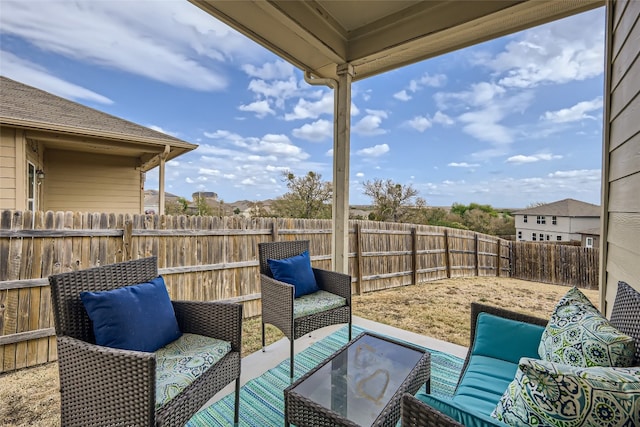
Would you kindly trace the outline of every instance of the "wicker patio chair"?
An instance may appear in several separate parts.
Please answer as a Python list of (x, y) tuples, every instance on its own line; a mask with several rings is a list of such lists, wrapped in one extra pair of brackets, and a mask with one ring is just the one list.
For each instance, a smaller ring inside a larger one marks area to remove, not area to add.
[(231, 351), (196, 379), (192, 384), (162, 406), (155, 408), (156, 384), (156, 355), (152, 353), (117, 349), (96, 345), (92, 325), (79, 295), (83, 291), (104, 291), (148, 281), (158, 276), (156, 257), (147, 258), (50, 276), (53, 310), (57, 339), (61, 400), (61, 426), (182, 426), (217, 392), (235, 380), (235, 421), (237, 426), (239, 404), (242, 316), (242, 305), (216, 302), (172, 301), (179, 327), (182, 332), (208, 336), (231, 342)]
[(294, 377), (294, 340), (314, 330), (331, 325), (343, 323), (348, 323), (349, 328), (348, 335), (350, 341), (352, 337), (351, 282), (351, 276), (337, 272), (313, 268), (313, 272), (319, 289), (342, 297), (347, 301), (344, 306), (301, 317), (294, 318), (294, 287), (289, 284), (275, 280), (269, 267), (268, 259), (283, 259), (298, 255), (309, 249), (309, 240), (259, 243), (259, 256), (261, 279), (262, 317), (262, 345), (265, 352), (265, 324), (269, 323), (279, 328), (290, 341), (290, 378)]

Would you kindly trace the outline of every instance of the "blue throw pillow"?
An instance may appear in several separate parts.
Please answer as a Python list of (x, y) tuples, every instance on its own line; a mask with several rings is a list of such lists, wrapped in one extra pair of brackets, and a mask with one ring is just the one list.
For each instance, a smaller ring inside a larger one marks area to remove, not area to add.
[(293, 285), (295, 290), (294, 298), (313, 293), (319, 290), (313, 272), (308, 251), (292, 257), (278, 260), (272, 259), (267, 259), (271, 271), (273, 275), (274, 279)]
[(93, 324), (93, 329), (96, 340), (96, 344), (119, 349), (153, 352), (177, 339), (181, 336), (174, 310), (167, 291), (163, 278), (160, 276), (148, 282), (107, 291), (97, 292), (81, 292), (80, 297)]

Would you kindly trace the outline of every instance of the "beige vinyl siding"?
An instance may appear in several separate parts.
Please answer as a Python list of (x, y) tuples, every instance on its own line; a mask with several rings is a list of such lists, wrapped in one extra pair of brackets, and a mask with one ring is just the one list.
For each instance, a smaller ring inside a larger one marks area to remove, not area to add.
[(14, 128), (0, 127), (0, 209), (16, 209), (16, 155), (16, 132)]
[(608, 111), (605, 133), (605, 140), (603, 182), (603, 204), (606, 235), (603, 235), (603, 280), (606, 284), (607, 313), (611, 308), (619, 280), (625, 281), (635, 288), (640, 290), (640, 122), (640, 18), (640, 1), (613, 1), (610, 6), (607, 28), (608, 47), (607, 87), (610, 93), (606, 94)]
[(46, 176), (44, 187), (44, 210), (63, 211), (104, 212), (141, 213), (142, 199), (142, 192), (141, 173), (136, 167), (136, 159), (127, 157), (57, 150), (47, 150), (45, 154)]

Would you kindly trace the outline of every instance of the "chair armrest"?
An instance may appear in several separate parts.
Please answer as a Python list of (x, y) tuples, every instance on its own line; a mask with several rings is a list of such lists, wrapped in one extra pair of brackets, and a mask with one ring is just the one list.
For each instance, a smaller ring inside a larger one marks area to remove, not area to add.
[(260, 277), (261, 281), (262, 317), (264, 322), (272, 324), (282, 331), (284, 335), (291, 339), (293, 335), (293, 312), (294, 286), (274, 279), (262, 273)]
[(440, 412), (416, 398), (409, 393), (405, 393), (402, 398), (401, 417), (402, 420), (401, 425), (404, 427), (423, 427), (427, 426), (431, 427), (440, 426), (465, 427), (463, 425), (446, 415)]
[(243, 308), (241, 304), (212, 301), (172, 301), (179, 327), (183, 333), (191, 333), (219, 339), (231, 342), (232, 351), (241, 352), (242, 320), (242, 310)]
[(333, 271), (313, 268), (313, 271), (318, 285), (320, 289), (327, 291), (347, 299), (347, 305), (351, 306), (352, 287), (351, 284), (351, 276), (349, 275)]
[(61, 425), (91, 425), (99, 418), (117, 420), (120, 425), (152, 425), (155, 417), (155, 375), (156, 361), (153, 353), (117, 349), (92, 344), (70, 337), (61, 335), (57, 337), (57, 347), (59, 363), (60, 386), (62, 399)]

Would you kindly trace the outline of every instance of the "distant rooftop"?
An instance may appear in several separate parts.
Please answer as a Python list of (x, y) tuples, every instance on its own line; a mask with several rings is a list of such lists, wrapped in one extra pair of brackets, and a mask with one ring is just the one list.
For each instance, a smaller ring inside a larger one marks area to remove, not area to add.
[(569, 198), (563, 200), (513, 212), (516, 215), (545, 215), (569, 217), (600, 217), (600, 206)]

